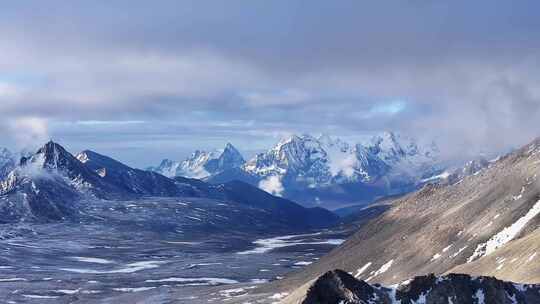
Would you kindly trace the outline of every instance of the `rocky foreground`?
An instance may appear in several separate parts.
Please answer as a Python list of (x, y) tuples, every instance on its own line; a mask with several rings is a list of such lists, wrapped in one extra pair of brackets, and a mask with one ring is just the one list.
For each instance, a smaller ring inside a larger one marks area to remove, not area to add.
[(375, 303), (388, 304), (392, 303), (409, 304), (417, 303), (432, 304), (454, 304), (491, 303), (495, 304), (512, 303), (540, 303), (540, 285), (530, 285), (510, 283), (490, 277), (474, 277), (463, 274), (450, 274), (438, 277), (434, 275), (419, 276), (398, 285), (387, 287), (376, 284), (369, 284), (362, 280), (358, 280), (346, 272), (339, 270), (334, 270), (326, 273), (306, 288), (301, 288), (281, 302), (287, 304), (299, 303), (306, 304), (346, 304)]

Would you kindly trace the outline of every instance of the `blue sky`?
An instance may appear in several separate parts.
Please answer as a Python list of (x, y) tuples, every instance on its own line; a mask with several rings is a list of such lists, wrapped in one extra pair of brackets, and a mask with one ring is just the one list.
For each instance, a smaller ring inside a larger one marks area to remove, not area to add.
[(11, 148), (34, 147), (51, 137), (75, 151), (88, 148), (115, 156), (133, 165), (144, 166), (158, 162), (162, 158), (182, 158), (195, 148), (218, 148), (230, 141), (248, 154), (269, 147), (281, 137), (293, 133), (326, 133), (352, 138), (383, 130), (394, 130), (419, 137), (436, 138), (449, 155), (470, 150), (498, 150), (521, 144), (538, 135), (537, 122), (540, 117), (540, 19), (537, 15), (540, 5), (535, 1), (293, 1), (48, 1), (23, 1), (0, 4), (0, 126), (3, 130), (0, 144)]

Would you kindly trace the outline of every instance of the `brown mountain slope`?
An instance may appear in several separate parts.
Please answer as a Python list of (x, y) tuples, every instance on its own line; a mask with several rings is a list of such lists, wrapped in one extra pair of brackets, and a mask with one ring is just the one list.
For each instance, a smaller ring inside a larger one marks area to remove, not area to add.
[(540, 229), (537, 229), (521, 238), (508, 243), (491, 254), (471, 263), (460, 265), (450, 270), (449, 272), (466, 273), (473, 275), (483, 275), (499, 277), (503, 277), (507, 280), (518, 282), (538, 282), (538, 278), (540, 273)]
[[(455, 184), (446, 186), (429, 185), (417, 192), (400, 199), (389, 211), (364, 226), (346, 242), (316, 263), (267, 288), (290, 292), (332, 269), (344, 269), (360, 279), (372, 283), (395, 284), (416, 276), (432, 273), (442, 274), (450, 271), (494, 275), (499, 279), (533, 283), (540, 282), (540, 272), (538, 266), (540, 256), (531, 256), (539, 248), (538, 235), (540, 204), (536, 204), (540, 197), (537, 175), (540, 169), (540, 140), (536, 140), (523, 148), (500, 159), (475, 175), (467, 177)], [(509, 256), (516, 263), (524, 263), (524, 259), (531, 259), (529, 266), (522, 265), (512, 272), (513, 265), (508, 263), (497, 272), (496, 257)]]

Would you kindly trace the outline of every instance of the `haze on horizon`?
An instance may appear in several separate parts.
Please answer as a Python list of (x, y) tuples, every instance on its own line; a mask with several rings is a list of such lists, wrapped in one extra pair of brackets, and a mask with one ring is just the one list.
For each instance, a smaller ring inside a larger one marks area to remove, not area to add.
[(434, 138), (448, 155), (504, 150), (527, 142), (540, 134), (537, 127), (540, 110), (540, 4), (535, 1), (506, 2), (500, 1), (406, 1), (401, 2), (365, 1), (162, 1), (155, 3), (144, 1), (23, 1), (2, 4), (0, 12), (0, 108), (1, 146), (16, 148), (34, 147), (51, 138), (75, 152), (89, 148), (139, 166), (155, 164), (162, 158), (181, 158), (195, 149), (219, 148), (230, 142), (247, 154), (271, 147), (280, 137), (293, 133), (322, 133), (351, 138), (385, 130), (392, 130), (422, 138)]

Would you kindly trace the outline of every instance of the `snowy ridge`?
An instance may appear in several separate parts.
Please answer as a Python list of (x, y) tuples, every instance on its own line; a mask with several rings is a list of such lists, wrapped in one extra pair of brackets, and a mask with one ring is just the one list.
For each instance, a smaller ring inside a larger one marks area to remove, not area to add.
[(168, 159), (163, 160), (159, 166), (149, 168), (149, 170), (157, 172), (165, 176), (170, 177), (181, 176), (185, 177), (202, 179), (214, 174), (216, 174), (232, 168), (238, 168), (244, 164), (245, 160), (237, 149), (229, 143), (224, 149), (216, 150), (208, 152), (204, 151), (196, 150), (191, 156), (180, 162), (173, 161)]
[(157, 167), (149, 169), (167, 176), (179, 176), (203, 179), (211, 183), (221, 183), (238, 180), (252, 184), (274, 195), (286, 197), (309, 206), (328, 203), (333, 205), (337, 202), (351, 203), (368, 202), (382, 196), (412, 191), (427, 177), (440, 172), (442, 167), (438, 149), (434, 143), (424, 145), (413, 139), (389, 131), (374, 136), (363, 142), (354, 143), (326, 135), (314, 136), (308, 134), (294, 135), (284, 138), (266, 152), (258, 154), (246, 162), (234, 147), (229, 143), (225, 149), (212, 152), (196, 151), (188, 158), (182, 162), (165, 160)]
[(261, 180), (260, 187), (272, 193), (279, 193), (278, 189), (283, 189), (281, 192), (296, 188), (314, 189), (343, 184), (368, 184), (373, 183), (382, 178), (389, 178), (403, 183), (414, 184), (420, 182), (422, 177), (437, 172), (438, 150), (434, 144), (427, 146), (421, 146), (411, 139), (390, 132), (386, 132), (381, 135), (375, 136), (365, 143), (351, 144), (337, 138), (333, 138), (327, 135), (316, 137), (309, 135), (294, 135), (281, 141), (268, 151), (257, 155), (246, 163), (242, 168), (246, 173), (257, 177)]

